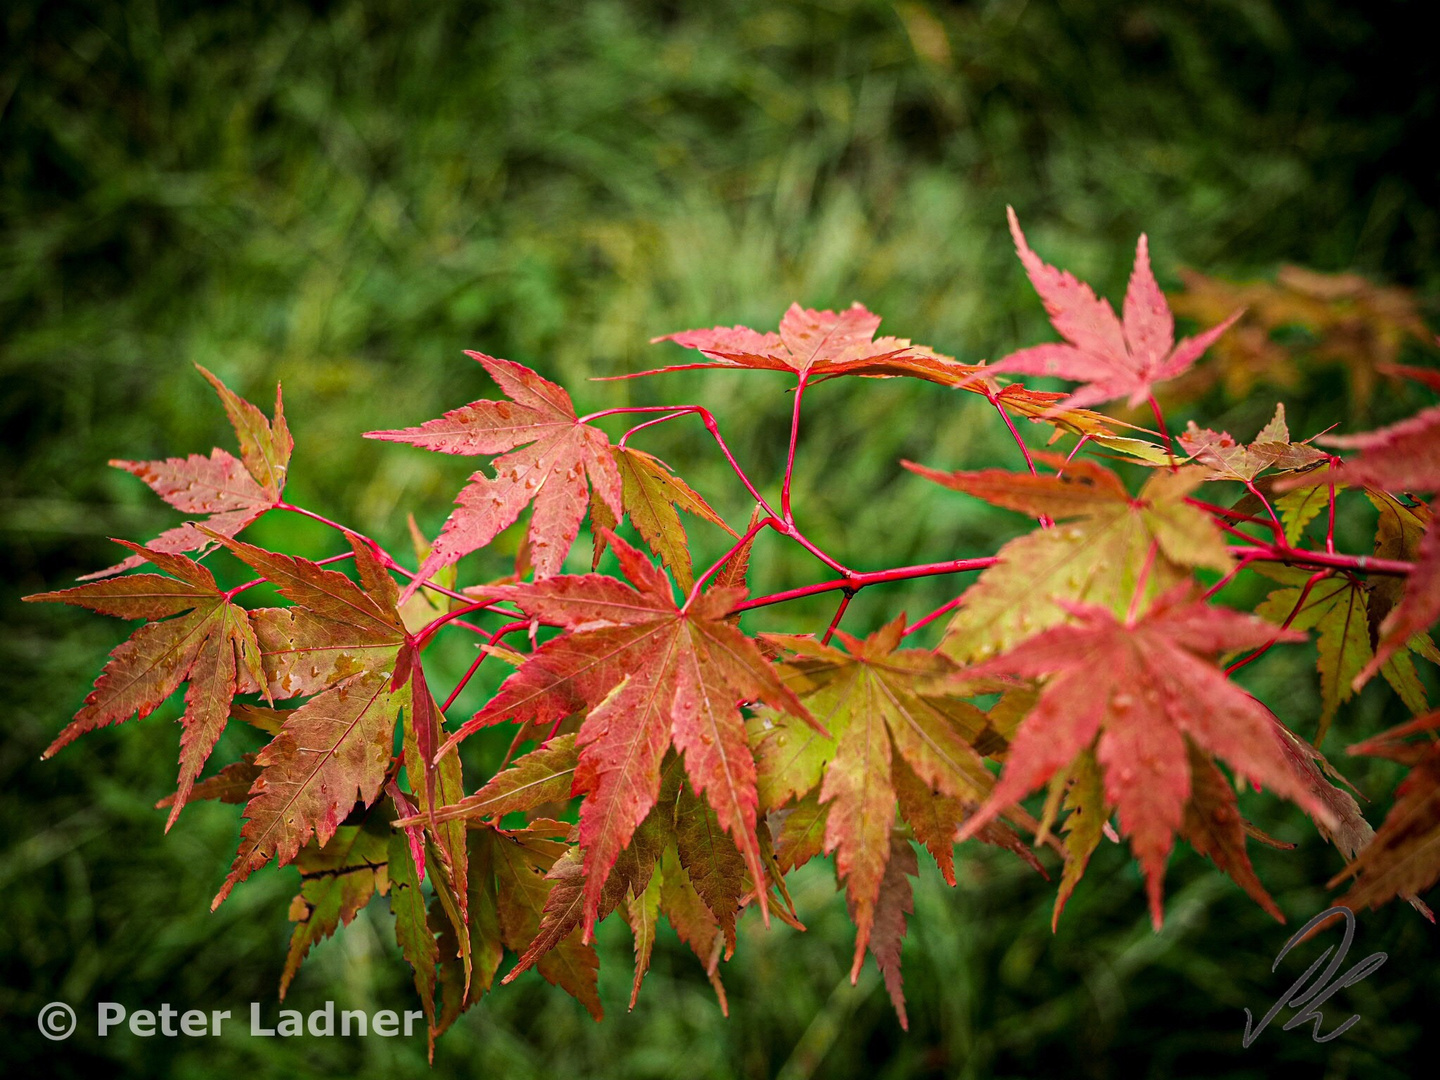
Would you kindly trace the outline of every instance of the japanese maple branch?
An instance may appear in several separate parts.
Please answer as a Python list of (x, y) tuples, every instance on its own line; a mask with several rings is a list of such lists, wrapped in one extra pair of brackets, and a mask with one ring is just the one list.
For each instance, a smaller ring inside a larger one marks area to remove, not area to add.
[(859, 590), (872, 585), (917, 578), (986, 569), (1000, 561), (998, 556), (983, 557), (909, 566), (870, 572), (856, 572), (851, 577), (834, 579), (746, 600), (730, 609), (731, 614), (841, 589)]
[[(454, 619), (448, 626), (462, 628), (479, 635), (488, 637), (490, 631), (464, 619)], [(505, 611), (498, 608), (493, 608), (492, 611), (501, 614), (514, 614), (511, 612)]]
[(1009, 432), (1024, 458), (1027, 468), (1031, 475), (1038, 475), (1032, 456), (1027, 446), (1024, 442), (1013, 420), (998, 399), (995, 394), (988, 394), (987, 398), (1005, 423)]
[[(699, 416), (708, 431), (716, 441), (732, 470), (741, 481), (752, 498), (773, 521), (772, 527), (797, 543), (828, 567), (838, 573), (849, 575), (855, 573), (831, 556), (812, 541), (790, 520), (777, 512), (760, 493), (733, 455), (725, 441), (712, 414), (702, 406), (686, 405), (682, 406), (639, 406), (608, 409), (581, 417), (578, 422), (586, 422), (606, 416), (634, 413), (663, 413), (668, 414), (637, 426), (626, 432), (621, 441), (638, 430), (690, 414)], [(782, 491), (782, 508), (788, 507), (788, 475), (793, 466), (794, 441), (792, 432), (791, 456), (787, 466), (787, 482)]]
[(795, 454), (797, 449), (802, 399), (808, 384), (808, 374), (801, 374), (796, 389), (785, 471), (782, 482), (781, 507), (782, 533), (796, 542), (833, 570), (849, 578), (855, 577), (855, 571), (835, 560), (805, 536), (794, 523), (791, 501), (791, 491)]
[(1252, 544), (1258, 539), (1251, 536), (1234, 525), (1217, 517), (1214, 521), (1214, 525), (1222, 531), (1232, 536)]
[(783, 532), (784, 524), (772, 515), (754, 522), (719, 559), (708, 568), (695, 582), (685, 601), (684, 609), (688, 610), (698, 596), (705, 585), (719, 570), (761, 531), (767, 527)]
[[(795, 588), (746, 600), (731, 609), (732, 614), (841, 589), (859, 590), (874, 584), (976, 570), (983, 570), (999, 562), (997, 555), (869, 572), (857, 572), (852, 576)], [(1302, 566), (1396, 576), (1408, 576), (1414, 569), (1414, 563), (1363, 555), (1353, 556), (1262, 546), (1245, 547), (1233, 546), (1229, 550), (1245, 563), (1260, 561), (1280, 562)], [(912, 632), (959, 604), (958, 598), (906, 630)]]
[[(466, 671), (441, 707), (442, 715), (451, 706), (477, 671), (484, 659), (489, 654), (488, 649), (482, 647), (474, 661), (470, 664)], [(529, 620), (518, 620), (504, 625), (488, 635), (486, 645), (493, 645), (508, 633), (528, 628), (530, 624)]]
[[(1090, 433), (1084, 433), (1080, 437), (1065, 459), (1067, 464), (1074, 459), (1079, 452), (1092, 437)], [(1063, 474), (1063, 470), (1057, 470), (1057, 476)]]
[[(426, 647), (439, 629), (450, 623), (460, 621), (463, 616), (477, 612), (491, 612), (514, 617), (516, 612), (497, 607), (491, 601), (468, 598), (467, 604), (444, 613), (432, 620), (413, 636), (415, 647), (420, 650)], [(529, 627), (533, 624), (543, 620), (525, 619), (517, 623), (521, 627)]]
[(1415, 569), (1415, 563), (1399, 560), (1387, 559), (1364, 555), (1347, 555), (1288, 548), (1283, 550), (1272, 547), (1234, 547), (1229, 548), (1233, 554), (1251, 561), (1279, 562), (1304, 567), (1344, 570), (1361, 573), (1395, 576), (1409, 576)]
[[(1230, 546), (1230, 551), (1246, 564), (1257, 561), (1276, 562), (1301, 566), (1394, 576), (1410, 576), (1416, 564), (1406, 561), (1381, 558), (1369, 555), (1346, 555), (1333, 551), (1333, 533), (1327, 537), (1327, 550), (1323, 552), (1291, 547), (1278, 520), (1269, 521), (1222, 508), (1198, 499), (1186, 498), (1186, 503), (1209, 513), (1218, 528), (1247, 544)], [(1261, 526), (1275, 534), (1275, 541), (1266, 544), (1241, 531), (1229, 522), (1227, 518)]]
[(388, 551), (372, 538), (309, 509), (280, 500), (274, 505), (274, 509), (288, 511), (309, 518), (343, 533), (355, 536), (369, 546), (377, 559), (385, 568), (399, 573), (412, 581), (419, 580), (421, 586), (456, 600), (468, 603), (472, 598), (439, 585), (428, 578), (420, 579), (419, 575), (400, 565)]
[[(730, 467), (743, 484), (750, 495), (768, 514), (775, 515), (775, 511), (763, 497), (735, 458), (720, 432), (714, 417), (706, 407), (695, 405), (678, 406), (629, 406), (603, 410), (580, 417), (576, 423), (586, 423), (611, 415), (658, 413), (670, 413), (650, 423), (659, 423), (685, 415), (693, 414), (699, 416), (707, 430), (715, 440)], [(632, 434), (638, 427), (625, 435)]]
[[(1254, 562), (1275, 562), (1313, 569), (1337, 570), (1355, 573), (1407, 577), (1416, 569), (1413, 562), (1382, 558), (1370, 555), (1346, 555), (1334, 551), (1333, 530), (1327, 533), (1325, 552), (1291, 547), (1278, 519), (1269, 521), (1233, 511), (1196, 499), (1186, 498), (1187, 503), (1210, 514), (1215, 525), (1222, 531), (1245, 543), (1229, 546), (1230, 552), (1239, 558), (1240, 563), (1205, 594), (1207, 598), (1217, 592), (1245, 567)], [(1240, 530), (1227, 519), (1232, 519), (1260, 526), (1273, 533), (1275, 539), (1267, 544)], [(1270, 507), (1262, 497), (1262, 506)]]

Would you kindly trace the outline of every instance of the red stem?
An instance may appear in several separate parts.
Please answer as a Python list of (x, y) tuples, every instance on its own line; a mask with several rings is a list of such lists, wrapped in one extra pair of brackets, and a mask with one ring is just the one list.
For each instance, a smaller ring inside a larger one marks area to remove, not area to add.
[(664, 413), (675, 413), (698, 410), (699, 406), (687, 405), (661, 406), (634, 406), (616, 407), (597, 411), (579, 417), (575, 422), (581, 424), (587, 424), (602, 418), (615, 415)]
[[(1253, 544), (1257, 539), (1225, 521), (1216, 519), (1214, 523), (1217, 527), (1228, 534)], [(1258, 523), (1263, 524), (1268, 530), (1268, 523)]]
[(853, 576), (855, 572), (834, 559), (812, 542), (792, 523), (787, 523), (776, 521), (776, 529), (784, 535), (793, 540), (813, 555), (829, 568), (845, 576)]
[[(1308, 579), (1290, 612), (1278, 630), (1280, 634), (1289, 628), (1297, 616), (1314, 585), (1320, 580), (1328, 576), (1330, 572), (1325, 569), (1315, 573)], [(1225, 669), (1226, 676), (1254, 661), (1271, 649), (1280, 639), (1278, 635), (1249, 656), (1235, 662)]]
[(951, 611), (960, 606), (964, 598), (964, 593), (947, 602), (904, 629), (902, 636), (907, 636), (921, 629)]
[[(343, 533), (357, 536), (377, 549), (377, 554), (382, 554), (383, 550), (373, 541), (363, 535), (313, 511), (284, 501), (275, 503), (275, 509), (296, 513), (309, 518)], [(388, 553), (384, 553), (384, 557), (388, 557)]]
[(557, 717), (549, 731), (541, 743), (542, 746), (547, 745), (550, 741), (554, 739), (560, 727), (568, 717), (567, 715), (562, 715)]
[(1328, 519), (1326, 539), (1326, 551), (1333, 554), (1335, 550), (1334, 541), (1335, 517), (1336, 513), (1336, 489), (1334, 479), (1333, 469), (1342, 462), (1340, 458), (1330, 455), (1328, 466), (1332, 469), (1328, 487)]
[(1415, 569), (1415, 563), (1363, 555), (1354, 556), (1295, 549), (1278, 550), (1273, 547), (1237, 547), (1229, 549), (1235, 554), (1249, 561), (1267, 561), (1328, 569), (1344, 570), (1362, 573), (1398, 576), (1409, 576)]
[(1239, 560), (1233, 568), (1202, 594), (1201, 600), (1207, 600), (1219, 592), (1227, 585), (1254, 560), (1248, 556)]
[(871, 585), (917, 578), (986, 569), (1000, 561), (996, 556), (984, 557), (910, 566), (870, 572), (858, 572), (848, 578), (835, 579), (746, 600), (731, 609), (731, 614), (840, 589), (861, 589)]
[[(1031, 475), (1038, 475), (1030, 451), (1020, 435), (1016, 426), (1010, 416), (996, 396), (989, 394), (988, 399), (1004, 421), (1013, 439), (1023, 456), (1027, 467)], [(1079, 450), (1079, 443), (1075, 449)]]
[(697, 580), (686, 601), (685, 608), (689, 608), (706, 582), (750, 539), (764, 528), (768, 527), (798, 543), (828, 567), (843, 575), (850, 581), (860, 576), (854, 571), (835, 560), (813, 543), (793, 524), (784, 522), (772, 515), (759, 521), (742, 535), (730, 549)]
[[(498, 610), (487, 601), (471, 601), (467, 604), (440, 615), (424, 626), (414, 637), (416, 648), (423, 649), (441, 627), (465, 615), (480, 611), (489, 611), (514, 616), (514, 612)], [(532, 620), (526, 620), (520, 625), (529, 626)]]
[(448, 710), (476, 672), (487, 654), (482, 648), (440, 708), (441, 714)]
[[(581, 417), (579, 423), (611, 415), (663, 412), (667, 415), (637, 426), (626, 433), (625, 438), (642, 428), (665, 422), (683, 415), (693, 414), (700, 417), (707, 430), (716, 441), (732, 470), (741, 481), (750, 495), (766, 514), (775, 519), (772, 527), (799, 544), (825, 565), (838, 573), (851, 576), (854, 572), (839, 562), (807, 538), (791, 520), (776, 512), (763, 497), (736, 460), (720, 433), (714, 417), (706, 408), (694, 405), (674, 406), (623, 407), (605, 410)], [(789, 475), (793, 468), (794, 440), (794, 426), (792, 422), (792, 442), (785, 483), (782, 493), (782, 508), (788, 507)], [(798, 394), (795, 418), (798, 423)]]
[[(488, 653), (483, 647), (470, 665), (442, 706), (440, 710), (442, 714), (451, 706), (476, 672)], [(487, 644), (492, 645), (506, 634), (518, 629), (524, 629), (531, 624), (526, 620), (507, 624), (487, 635), (488, 639)]]
[[(231, 600), (238, 594), (269, 580), (268, 578), (261, 576), (236, 586), (224, 594), (227, 600)], [(318, 560), (314, 564), (323, 566), (354, 557), (353, 551), (351, 551)]]
[[(1039, 476), (1029, 450), (1012, 419), (995, 395), (988, 393), (987, 398), (1002, 418), (1015, 442), (1022, 454), (1031, 476)], [(1037, 519), (1042, 528), (1048, 528), (1053, 525), (1053, 520), (1048, 515), (1042, 514)], [(1076, 451), (1082, 444), (1077, 444)]]
[(794, 461), (798, 440), (802, 399), (807, 385), (807, 373), (802, 373), (799, 377), (795, 393), (788, 450), (781, 495), (781, 517), (785, 523), (793, 525), (793, 519), (791, 511), (791, 489)]
[(1192, 497), (1185, 497), (1184, 502), (1213, 515), (1224, 517), (1229, 519), (1251, 523), (1271, 528), (1271, 522), (1264, 519), (1226, 508)]
[(706, 407), (695, 405), (679, 406), (643, 406), (621, 407), (604, 410), (581, 417), (577, 422), (586, 422), (606, 416), (634, 413), (670, 413), (677, 417), (681, 415), (694, 414), (700, 417), (707, 430), (716, 441), (728, 463), (753, 499), (769, 514), (775, 515), (774, 511), (759, 492), (741, 467), (721, 435), (715, 418)]
[(855, 593), (851, 590), (845, 590), (835, 613), (819, 642), (823, 645), (828, 644)]
[(1266, 545), (1231, 547), (1231, 551), (1242, 559), (1242, 564), (1254, 561), (1267, 561), (1319, 568), (1395, 576), (1408, 576), (1414, 571), (1415, 563), (1364, 555), (1346, 555), (1333, 552), (1333, 535), (1327, 543), (1327, 551), (1319, 552), (1289, 547), (1278, 522), (1269, 522), (1240, 515), (1198, 500), (1185, 500), (1214, 515), (1216, 525), (1224, 531), (1253, 545), (1256, 539), (1222, 520), (1221, 516), (1242, 518), (1248, 522), (1279, 530), (1276, 543)]
[[(997, 555), (869, 572), (858, 572), (851, 576), (791, 589), (747, 600), (731, 609), (731, 614), (845, 588), (857, 590), (876, 584), (953, 573), (985, 569), (1000, 561)], [(1279, 550), (1273, 546), (1237, 547), (1229, 549), (1244, 562), (1265, 561), (1397, 576), (1408, 576), (1414, 569), (1413, 563), (1370, 556), (1351, 556), (1291, 549)], [(928, 618), (910, 629), (918, 629)], [(1238, 534), (1248, 540), (1253, 538)]]
[(1250, 479), (1244, 482), (1248, 491), (1258, 499), (1270, 518), (1269, 523), (1275, 534), (1276, 540), (1276, 545), (1282, 549), (1287, 549), (1289, 545), (1285, 534), (1284, 527), (1270, 503)]
[(523, 723), (517, 726), (515, 733), (500, 766), (496, 771), (496, 775), (508, 768), (516, 750), (519, 746), (529, 726)]
[[(1070, 462), (1075, 456), (1091, 438), (1089, 432), (1081, 435), (1076, 445), (1072, 449), (1065, 459), (1066, 463)], [(1057, 477), (1062, 474), (1063, 470), (1057, 471)]]
[(617, 444), (621, 448), (625, 447), (630, 436), (650, 427), (662, 424), (689, 413), (682, 411), (678, 411), (642, 423), (634, 426), (623, 433)]
[[(470, 602), (472, 598), (441, 586), (427, 578), (421, 579), (418, 574), (400, 565), (388, 551), (371, 538), (306, 508), (282, 501), (275, 504), (274, 509), (292, 512), (319, 522), (345, 534), (356, 536), (370, 547), (378, 560), (386, 569), (394, 571), (412, 581), (419, 581), (420, 586), (464, 603)], [(511, 611), (503, 611), (507, 614), (516, 614)]]
[(685, 602), (683, 610), (688, 610), (700, 593), (703, 587), (724, 565), (730, 559), (763, 529), (769, 527), (783, 532), (783, 524), (771, 515), (756, 522), (712, 565), (696, 580)]
[[(388, 568), (400, 574), (413, 582), (418, 581), (420, 587), (429, 589), (448, 598), (466, 603), (472, 602), (473, 598), (462, 593), (440, 586), (427, 578), (421, 579), (417, 573), (413, 572), (398, 564), (392, 562)], [(515, 615), (518, 611), (496, 606), (492, 610), (502, 614)]]
[(1171, 439), (1163, 414), (1155, 397), (1152, 393), (1148, 399), (1154, 416), (1159, 427), (1159, 432), (1164, 440), (1170, 460), (1170, 468), (1172, 472), (1178, 471), (1178, 464)]
[[(447, 625), (465, 629), (482, 636), (488, 636), (490, 632), (475, 624), (463, 619), (456, 619)], [(499, 614), (512, 614), (509, 612), (501, 611), (497, 608), (492, 610)]]

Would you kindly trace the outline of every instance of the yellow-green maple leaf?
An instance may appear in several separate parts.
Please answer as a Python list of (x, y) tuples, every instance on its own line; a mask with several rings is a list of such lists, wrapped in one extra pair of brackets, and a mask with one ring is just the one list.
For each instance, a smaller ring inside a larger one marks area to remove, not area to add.
[(1373, 656), (1365, 586), (1352, 577), (1341, 575), (1318, 581), (1305, 594), (1304, 585), (1311, 575), (1289, 567), (1265, 567), (1265, 573), (1289, 584), (1272, 592), (1255, 610), (1256, 614), (1278, 624), (1288, 623), (1295, 630), (1315, 630), (1318, 650), (1317, 668), (1321, 681), (1322, 709), (1314, 743), (1320, 745), (1339, 706), (1353, 697), (1352, 680), (1364, 669)]
[(1185, 579), (1193, 566), (1226, 572), (1232, 561), (1221, 533), (1205, 513), (1183, 501), (1206, 474), (1200, 469), (1158, 472), (1132, 497), (1115, 474), (1092, 460), (1069, 461), (1043, 452), (1036, 457), (1063, 473), (1035, 476), (999, 470), (945, 473), (906, 463), (907, 467), (941, 484), (1013, 510), (1054, 519), (1058, 523), (1012, 540), (998, 551), (999, 562), (985, 571), (969, 590), (948, 628), (940, 649), (962, 664), (1000, 653), (1067, 618), (1062, 602), (1082, 602), (1125, 614), (1139, 586), (1146, 602)]

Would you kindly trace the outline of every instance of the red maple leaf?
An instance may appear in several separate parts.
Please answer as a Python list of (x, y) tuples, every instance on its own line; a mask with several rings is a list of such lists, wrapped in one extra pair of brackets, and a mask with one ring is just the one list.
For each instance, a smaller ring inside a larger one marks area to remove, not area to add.
[(1049, 675), (1034, 710), (1019, 724), (1003, 771), (990, 797), (959, 832), (967, 838), (1093, 746), (1103, 774), (1105, 803), (1118, 809), (1122, 832), (1128, 836), (1147, 879), (1152, 918), (1158, 930), (1162, 917), (1162, 880), (1175, 833), (1181, 830), (1192, 785), (1189, 743), (1226, 761), (1236, 773), (1291, 800), (1321, 820), (1333, 823), (1333, 816), (1290, 760), (1271, 723), (1269, 711), (1233, 683), (1207, 657), (1219, 652), (1260, 646), (1276, 640), (1304, 639), (1251, 616), (1186, 599), (1187, 585), (1165, 594), (1142, 618), (1121, 622), (1109, 610), (1090, 605), (1066, 604), (1076, 623), (1049, 629), (996, 658), (968, 669), (956, 677), (1004, 674), (1034, 677)]
[(779, 370), (792, 373), (809, 382), (846, 375), (882, 378), (908, 376), (980, 394), (1027, 418), (1045, 420), (1081, 434), (1108, 434), (1107, 418), (1087, 411), (1066, 409), (1062, 394), (1033, 391), (1019, 384), (1003, 386), (988, 377), (994, 368), (964, 363), (903, 338), (873, 337), (882, 319), (857, 302), (841, 312), (809, 310), (793, 303), (781, 320), (779, 332), (761, 333), (743, 326), (691, 330), (655, 338), (652, 343), (671, 341), (703, 353), (708, 361), (666, 367), (613, 378), (630, 378), (673, 371), (710, 368)]
[[(208, 458), (203, 455), (148, 461), (111, 460), (110, 464), (140, 478), (173, 507), (191, 515), (204, 515), (203, 522), (188, 522), (164, 532), (147, 545), (151, 551), (177, 553), (202, 550), (214, 542), (195, 526), (202, 524), (210, 532), (231, 538), (280, 501), (293, 444), (284, 415), (282, 396), (277, 384), (274, 420), (269, 422), (258, 408), (233, 393), (212, 373), (196, 364), (199, 371), (212, 383), (236, 432), (241, 452), (240, 460), (221, 448), (214, 448)], [(82, 577), (81, 581), (107, 577), (142, 564), (144, 557), (134, 554), (116, 565)]]
[[(1412, 769), (1397, 788), (1395, 802), (1378, 830), (1341, 873), (1328, 883), (1332, 887), (1349, 878), (1357, 879), (1340, 903), (1353, 909), (1365, 906), (1376, 908), (1397, 895), (1408, 900), (1433, 922), (1434, 918), (1415, 895), (1440, 881), (1440, 742), (1433, 737), (1440, 724), (1440, 712), (1430, 712), (1348, 748), (1348, 753), (1389, 758)], [(1408, 743), (1407, 738), (1422, 733), (1430, 738)]]
[(126, 541), (116, 541), (131, 550), (135, 561), (149, 561), (172, 576), (133, 574), (63, 590), (26, 596), (26, 601), (50, 601), (80, 606), (116, 617), (148, 620), (128, 639), (115, 648), (80, 711), (41, 756), (47, 759), (83, 733), (136, 716), (146, 717), (188, 679), (182, 726), (179, 781), (165, 828), (170, 829), (191, 794), (195, 781), (226, 725), (235, 693), (259, 691), (264, 686), (260, 649), (247, 613), (219, 588), (209, 570), (183, 555), (154, 551)]
[[(1430, 492), (1440, 490), (1440, 406), (1432, 406), (1400, 422), (1377, 430), (1349, 435), (1320, 436), (1317, 440), (1323, 444), (1362, 452), (1357, 459), (1347, 460), (1335, 469), (1333, 478), (1320, 473), (1308, 482), (1335, 480), (1352, 486), (1367, 486), (1391, 492), (1409, 491)], [(1288, 486), (1301, 486), (1296, 480)]]
[[(579, 841), (584, 855), (584, 936), (589, 941), (609, 872), (656, 801), (660, 786), (662, 759), (672, 744), (682, 753), (689, 783), (712, 807), (721, 828), (732, 834), (754, 881), (765, 881), (756, 834), (756, 770), (737, 703), (757, 699), (801, 717), (809, 715), (750, 639), (725, 618), (744, 595), (743, 588), (713, 587), (682, 608), (675, 604), (668, 579), (638, 551), (603, 528), (599, 533), (614, 549), (629, 584), (598, 574), (555, 576), (535, 583), (488, 588), (489, 594), (516, 602), (529, 616), (563, 627), (566, 632), (542, 645), (504, 682), (497, 696), (457, 731), (441, 749), (442, 756), (479, 727), (505, 722), (552, 724), (581, 709), (588, 711), (575, 740), (580, 749), (572, 790), (586, 795), (581, 805)], [(762, 891), (761, 911), (769, 911)]]
[(1017, 351), (982, 369), (987, 376), (1004, 372), (1065, 377), (1085, 384), (1061, 403), (1064, 408), (1075, 409), (1126, 397), (1132, 407), (1148, 399), (1155, 383), (1172, 378), (1186, 371), (1242, 313), (1238, 311), (1218, 325), (1175, 344), (1173, 314), (1150, 269), (1147, 237), (1141, 234), (1123, 308), (1123, 323), (1105, 299), (1097, 298), (1089, 286), (1068, 273), (1044, 263), (1028, 246), (1012, 207), (1006, 210), (1018, 254), (1054, 326), (1066, 342), (1039, 345)]
[(475, 352), (468, 352), (493, 378), (509, 400), (480, 399), (413, 428), (367, 432), (365, 437), (408, 443), (438, 452), (462, 455), (502, 454), (493, 461), (494, 478), (481, 471), (472, 474), (419, 573), (420, 580), (490, 542), (498, 533), (513, 523), (532, 500), (535, 506), (528, 532), (528, 545), (537, 578), (558, 573), (584, 519), (592, 487), (617, 521), (622, 515), (622, 480), (611, 453), (608, 437), (601, 429), (580, 422), (567, 391), (520, 364)]
[(788, 371), (810, 379), (842, 375), (889, 377), (908, 375), (953, 385), (977, 369), (902, 338), (874, 336), (882, 319), (857, 302), (843, 311), (805, 309), (793, 303), (781, 319), (779, 332), (761, 333), (743, 326), (689, 330), (652, 339), (652, 344), (670, 340), (703, 353), (709, 361), (671, 366), (638, 374), (650, 374), (699, 368), (744, 368)]
[[(703, 960), (724, 1009), (724, 992), (714, 967), (724, 950), (734, 948), (736, 919), (742, 907), (755, 898), (743, 859), (728, 835), (719, 828), (715, 813), (682, 780), (681, 759), (672, 752), (663, 761), (660, 795), (610, 873), (601, 894), (600, 917), (619, 907), (636, 936), (636, 963), (632, 1007), (649, 964), (657, 916), (663, 914)], [(496, 775), (482, 790), (434, 813), (437, 820), (466, 820), (469, 825), (472, 847), (504, 815), (568, 799), (578, 763), (575, 734), (559, 735)], [(542, 974), (557, 961), (552, 949), (578, 946), (586, 880), (583, 852), (573, 847), (551, 865), (545, 879), (553, 884), (537, 926), (519, 960), (502, 981), (509, 983), (538, 961)], [(756, 823), (763, 856), (767, 853), (768, 832), (762, 819)], [(414, 815), (396, 824), (422, 824), (425, 815)]]
[[(284, 713), (278, 734), (253, 760), (261, 769), (250, 790), (239, 850), (229, 875), (211, 906), (218, 906), (237, 884), (273, 858), (283, 865), (293, 860), (312, 835), (323, 848), (355, 805), (371, 806), (381, 794), (391, 759), (397, 722), (404, 713), (404, 756), (411, 785), (423, 811), (461, 797), (458, 759), (440, 771), (431, 767), (439, 731), (438, 711), (423, 674), (416, 640), (407, 633), (397, 607), (398, 590), (367, 542), (349, 535), (360, 584), (305, 559), (271, 552), (234, 540), (220, 540), (237, 557), (268, 579), (295, 606), (252, 611), (267, 691), (279, 699), (314, 694), (301, 707)], [(456, 889), (460, 911), (465, 914), (464, 823), (432, 823), (432, 832)]]

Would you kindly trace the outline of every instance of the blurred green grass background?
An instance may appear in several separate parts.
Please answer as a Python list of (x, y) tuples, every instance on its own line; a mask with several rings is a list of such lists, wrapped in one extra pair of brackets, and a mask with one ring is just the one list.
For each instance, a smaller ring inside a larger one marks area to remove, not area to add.
[[(194, 361), (261, 403), (281, 378), (297, 443), (289, 496), (404, 549), (407, 509), (433, 533), (473, 462), (365, 442), (360, 431), (410, 424), (492, 391), (465, 347), (518, 360), (567, 385), (581, 409), (698, 400), (713, 409), (741, 459), (771, 494), (783, 459), (790, 400), (778, 375), (692, 372), (621, 383), (586, 382), (677, 360), (651, 336), (720, 322), (769, 328), (792, 299), (818, 308), (864, 301), (896, 332), (971, 362), (1049, 337), (1041, 309), (1012, 256), (1003, 207), (1014, 204), (1040, 254), (1118, 297), (1142, 229), (1167, 287), (1181, 265), (1245, 277), (1290, 262), (1415, 287), (1433, 322), (1439, 285), (1435, 59), (1415, 2), (883, 2), (749, 3), (13, 3), (0, 14), (0, 374), (5, 730), (0, 748), (1, 1062), (64, 1076), (424, 1075), (424, 1041), (94, 1038), (92, 1004), (273, 1009), (295, 872), (262, 872), (212, 916), (207, 909), (239, 833), (235, 807), (192, 806), (168, 837), (152, 804), (174, 784), (175, 709), (97, 734), (42, 766), (37, 755), (73, 711), (123, 627), (76, 612), (23, 607), (17, 599), (114, 561), (106, 536), (150, 537), (176, 519), (106, 460), (202, 452), (231, 438)], [(965, 851), (958, 889), (924, 869), (904, 958), (912, 1031), (901, 1033), (873, 971), (849, 987), (850, 925), (825, 867), (808, 867), (794, 885), (807, 934), (745, 922), (739, 953), (724, 969), (732, 1016), (722, 1018), (697, 963), (669, 935), (633, 1013), (626, 1013), (630, 940), (619, 923), (601, 929), (603, 1025), (531, 974), (487, 999), (440, 1042), (437, 1075), (673, 1077), (1263, 1076), (1289, 1065), (1315, 1076), (1407, 1077), (1436, 1049), (1429, 1006), (1440, 993), (1435, 932), (1405, 908), (1362, 916), (1354, 958), (1385, 948), (1388, 965), (1335, 1000), (1329, 1026), (1357, 1011), (1364, 1021), (1325, 1046), (1276, 1025), (1242, 1051), (1243, 1006), (1262, 1013), (1283, 987), (1268, 968), (1287, 934), (1187, 848), (1172, 860), (1166, 930), (1152, 934), (1127, 852), (1106, 844), (1052, 936), (1053, 884), (990, 851)], [(943, 467), (1016, 465), (1014, 447), (982, 402), (921, 383), (827, 382), (809, 397), (795, 490), (803, 525), (844, 560), (867, 567), (991, 552), (1025, 522), (934, 490), (897, 467), (902, 456)], [(408, 978), (380, 903), (311, 957), (286, 1005), (408, 1008)], [(1257, 795), (1246, 811), (1298, 850), (1254, 852), (1258, 871), (1295, 924), (1325, 907), (1338, 858), (1296, 815)], [(1294, 430), (1373, 425), (1420, 403), (1405, 390), (1360, 409), (1334, 373), (1317, 372), (1287, 401)], [(641, 437), (738, 525), (750, 509), (697, 428), (681, 421)], [(1249, 684), (1304, 732), (1318, 700), (1303, 647), (1254, 665)], [(861, 632), (902, 606), (915, 615), (950, 597), (959, 583), (940, 579), (862, 593), (844, 625)], [(819, 579), (811, 559), (773, 544), (757, 553), (753, 584), (767, 590)], [(1249, 438), (1270, 414), (1273, 394), (1181, 410)], [(269, 518), (252, 531), (256, 541), (316, 556), (338, 550), (323, 528)], [(1343, 712), (1327, 751), (1400, 716), (1374, 687)], [(82, 1032), (59, 1046), (38, 1037), (35, 1012), (56, 998), (82, 1010)], [(755, 614), (754, 629), (815, 630), (831, 612), (829, 600)], [(1345, 760), (1379, 820), (1397, 771)], [(476, 578), (504, 572), (514, 540), (466, 564)], [(437, 655), (436, 686), (457, 678), (466, 654), (456, 646)], [(1342, 538), (1356, 551), (1368, 544), (1363, 513)], [(695, 527), (701, 552), (719, 553), (721, 538)]]

